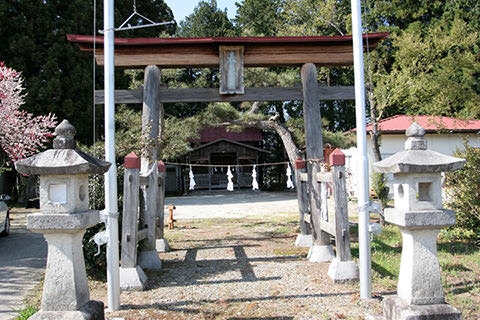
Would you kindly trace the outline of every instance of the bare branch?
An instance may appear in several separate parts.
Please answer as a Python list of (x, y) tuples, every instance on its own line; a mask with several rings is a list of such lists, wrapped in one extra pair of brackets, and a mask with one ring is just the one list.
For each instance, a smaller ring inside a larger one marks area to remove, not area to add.
[(246, 113), (250, 115), (253, 114), (254, 114), (258, 112), (260, 107), (260, 102), (256, 101), (252, 104), (252, 105), (248, 112)]

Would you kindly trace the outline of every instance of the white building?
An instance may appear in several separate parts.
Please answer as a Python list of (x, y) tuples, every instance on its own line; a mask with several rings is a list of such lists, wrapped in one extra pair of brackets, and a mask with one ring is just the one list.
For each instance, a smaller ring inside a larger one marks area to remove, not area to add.
[[(379, 121), (378, 126), (381, 133), (380, 150), (383, 160), (397, 152), (404, 150), (404, 144), (406, 140), (405, 131), (415, 121), (427, 131), (425, 137), (428, 149), (452, 156), (458, 150), (462, 150), (464, 145), (464, 141), (467, 141), (469, 145), (476, 147), (480, 147), (480, 120), (464, 120), (450, 117), (432, 116), (418, 116), (398, 115)], [(356, 195), (356, 191), (357, 177), (355, 173), (358, 172), (357, 165), (357, 152), (356, 148), (349, 148), (351, 149), (343, 150), (346, 156), (346, 169), (349, 174), (347, 180), (347, 189), (350, 195)], [(375, 162), (372, 149), (372, 140), (370, 135), (367, 135), (367, 154), (369, 162), (369, 171), (370, 177), (373, 172), (372, 163)], [(371, 124), (366, 127), (368, 134), (373, 129)]]

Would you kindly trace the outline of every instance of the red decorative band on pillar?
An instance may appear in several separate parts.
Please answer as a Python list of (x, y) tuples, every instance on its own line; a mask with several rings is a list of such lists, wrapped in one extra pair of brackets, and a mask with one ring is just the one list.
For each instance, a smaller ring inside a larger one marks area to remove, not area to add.
[(301, 158), (300, 158), (295, 161), (295, 169), (304, 169), (306, 167), (305, 160), (304, 160)]
[(140, 169), (141, 161), (139, 157), (133, 152), (130, 152), (124, 159), (124, 167), (127, 169)]
[(333, 166), (344, 166), (345, 164), (345, 155), (341, 150), (337, 148), (330, 154), (329, 159), (329, 164)]
[(157, 162), (158, 168), (158, 172), (166, 172), (166, 166), (163, 161), (162, 162), (161, 160)]

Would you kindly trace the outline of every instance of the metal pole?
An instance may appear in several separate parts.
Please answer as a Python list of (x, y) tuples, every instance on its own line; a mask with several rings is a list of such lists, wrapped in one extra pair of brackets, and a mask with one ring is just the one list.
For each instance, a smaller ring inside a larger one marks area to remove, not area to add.
[(115, 86), (114, 79), (114, 0), (104, 0), (104, 44), (105, 60), (104, 64), (105, 116), (105, 159), (112, 164), (109, 170), (105, 175), (105, 211), (107, 215), (106, 227), (109, 238), (107, 244), (107, 276), (108, 298), (108, 307), (109, 311), (115, 311), (119, 309), (120, 305), (119, 270), (118, 228), (117, 180), (117, 176), (115, 156), (115, 145), (114, 141), (115, 129), (114, 112), (115, 114), (114, 93)]
[(360, 299), (368, 299), (371, 297), (371, 262), (370, 241), (368, 229), (369, 223), (369, 185), (368, 162), (366, 144), (365, 98), (364, 73), (363, 51), (361, 17), (361, 9), (360, 0), (351, 0), (352, 14), (352, 30), (354, 63), (355, 93), (356, 109), (357, 143), (357, 148), (359, 157), (358, 166), (358, 204), (359, 226), (359, 243), (360, 277)]

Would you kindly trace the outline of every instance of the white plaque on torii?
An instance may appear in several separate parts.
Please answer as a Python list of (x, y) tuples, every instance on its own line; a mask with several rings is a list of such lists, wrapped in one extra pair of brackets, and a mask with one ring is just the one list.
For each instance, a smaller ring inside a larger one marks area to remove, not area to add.
[(244, 94), (243, 72), (244, 54), (244, 46), (219, 46), (220, 78), (220, 85), (219, 94)]

